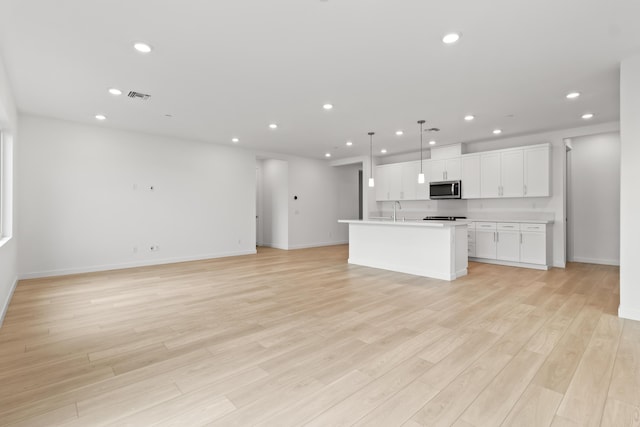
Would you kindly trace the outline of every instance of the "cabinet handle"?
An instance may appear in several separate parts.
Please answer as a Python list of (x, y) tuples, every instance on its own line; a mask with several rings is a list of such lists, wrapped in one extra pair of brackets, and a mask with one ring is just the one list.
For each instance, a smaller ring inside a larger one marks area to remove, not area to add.
[(494, 239), (494, 242), (496, 242), (496, 232), (493, 233), (494, 237), (493, 235)]
[(499, 242), (499, 232), (496, 232), (496, 241)]
[(524, 195), (527, 195), (527, 187), (528, 186), (524, 185)]
[(521, 232), (520, 234), (520, 242), (521, 246), (523, 242), (523, 236)]

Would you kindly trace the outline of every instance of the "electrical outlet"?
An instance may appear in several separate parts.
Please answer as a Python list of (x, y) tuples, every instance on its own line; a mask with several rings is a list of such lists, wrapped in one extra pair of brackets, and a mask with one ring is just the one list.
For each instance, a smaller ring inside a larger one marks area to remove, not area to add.
[(151, 245), (150, 247), (150, 251), (154, 252), (159, 250), (159, 245)]
[(138, 251), (138, 248), (139, 247), (135, 246), (133, 248), (133, 252), (135, 255)]

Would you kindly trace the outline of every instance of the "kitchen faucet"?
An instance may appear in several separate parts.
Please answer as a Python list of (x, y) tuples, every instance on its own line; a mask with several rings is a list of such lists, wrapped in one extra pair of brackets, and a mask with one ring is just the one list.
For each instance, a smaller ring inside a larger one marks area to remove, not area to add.
[(399, 201), (394, 201), (393, 204), (393, 221), (396, 222), (396, 203), (400, 210), (402, 209), (401, 205)]

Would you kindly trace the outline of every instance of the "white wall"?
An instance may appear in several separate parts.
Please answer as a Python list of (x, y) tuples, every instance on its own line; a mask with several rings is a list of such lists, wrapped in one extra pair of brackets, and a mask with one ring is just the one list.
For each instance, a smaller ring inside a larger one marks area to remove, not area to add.
[[(35, 277), (251, 253), (255, 253), (255, 153), (243, 149), (115, 130), (38, 117), (23, 115), (19, 121), (21, 142), (17, 165), (20, 245), (19, 250), (19, 272), (22, 277)], [(152, 245), (160, 246), (158, 251), (149, 251)]]
[(262, 173), (262, 189), (261, 193), (262, 205), (260, 209), (262, 216), (262, 231), (263, 245), (283, 249), (289, 249), (289, 211), (288, 207), (289, 201), (288, 166), (288, 162), (274, 159), (268, 159), (260, 162)]
[(619, 265), (620, 231), (620, 133), (608, 133), (571, 139), (572, 150), (569, 154), (568, 193), (568, 247), (569, 261)]
[[(4, 166), (5, 181), (3, 190), (7, 204), (3, 207), (4, 211), (5, 227), (10, 228), (4, 231), (4, 236), (0, 236), (0, 325), (1, 325), (17, 282), (17, 238), (15, 218), (15, 195), (12, 190), (14, 185), (13, 164), (6, 162)], [(0, 129), (9, 141), (8, 145), (14, 149), (14, 154), (18, 144), (17, 137), (17, 112), (12, 95), (11, 87), (6, 74), (2, 58), (0, 58)], [(13, 157), (10, 153), (4, 153), (9, 155), (9, 161)]]
[(622, 61), (621, 67), (621, 204), (620, 297), (619, 316), (640, 321), (640, 222), (637, 217), (640, 210), (640, 192), (638, 188), (640, 181), (640, 54)]

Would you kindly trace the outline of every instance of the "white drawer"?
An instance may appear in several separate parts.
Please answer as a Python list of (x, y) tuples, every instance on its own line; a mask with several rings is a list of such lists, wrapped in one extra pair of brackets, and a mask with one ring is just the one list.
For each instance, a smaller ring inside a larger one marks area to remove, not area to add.
[(520, 224), (518, 223), (497, 223), (497, 229), (503, 231), (519, 231), (520, 229)]
[(476, 226), (476, 222), (470, 222), (469, 224), (468, 222), (467, 228), (470, 230), (475, 230)]
[(520, 227), (521, 231), (538, 232), (545, 232), (546, 230), (546, 224), (538, 224), (522, 223), (524, 224), (520, 224)]
[(476, 230), (491, 230), (495, 231), (497, 228), (497, 224), (494, 222), (476, 222)]

